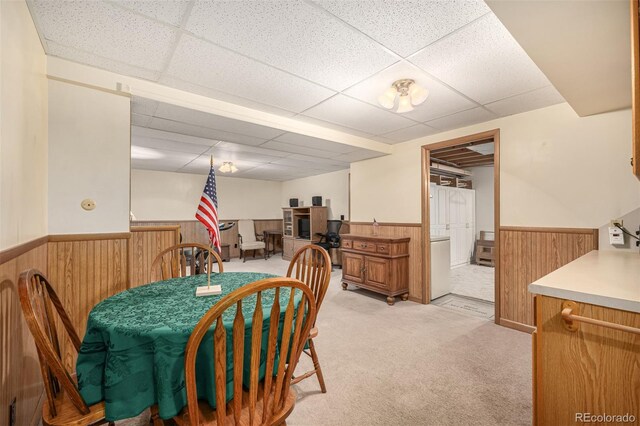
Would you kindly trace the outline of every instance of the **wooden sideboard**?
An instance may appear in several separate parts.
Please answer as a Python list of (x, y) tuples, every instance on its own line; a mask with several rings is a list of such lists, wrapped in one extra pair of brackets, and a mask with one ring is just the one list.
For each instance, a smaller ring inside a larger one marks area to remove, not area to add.
[(401, 295), (402, 300), (408, 300), (409, 252), (409, 244), (410, 238), (397, 238), (355, 235), (351, 234), (342, 235), (341, 243), (342, 259), (342, 286), (345, 291), (349, 284), (386, 295), (388, 304), (392, 306), (395, 302), (395, 296)]

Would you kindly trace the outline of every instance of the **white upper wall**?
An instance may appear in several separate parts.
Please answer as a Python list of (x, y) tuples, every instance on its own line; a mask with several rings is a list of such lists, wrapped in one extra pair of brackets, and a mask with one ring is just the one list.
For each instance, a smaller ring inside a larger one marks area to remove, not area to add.
[[(129, 232), (130, 124), (130, 99), (126, 96), (50, 79), (49, 84), (49, 234), (59, 234)], [(97, 208), (86, 212), (80, 205), (84, 199), (94, 200)]]
[(469, 168), (472, 173), (472, 182), (475, 193), (475, 223), (477, 238), (480, 236), (480, 231), (494, 231), (494, 166), (481, 166)]
[(340, 171), (283, 182), (282, 187), (282, 206), (289, 206), (289, 198), (297, 198), (306, 206), (312, 206), (312, 196), (322, 196), (323, 200), (323, 206), (328, 206), (328, 211), (329, 219), (340, 219), (340, 215), (344, 215), (346, 221), (349, 217), (349, 170), (342, 170)]
[(438, 134), (397, 145), (392, 155), (351, 164), (351, 220), (356, 221), (370, 221), (373, 216), (379, 221), (420, 223), (421, 219), (421, 146), (493, 129), (500, 128), (500, 169), (501, 225), (547, 227), (584, 227), (597, 228), (611, 219), (630, 212), (640, 206), (640, 182), (633, 176), (629, 164), (631, 153), (631, 111), (626, 110), (580, 118), (566, 103)]
[(0, 7), (1, 99), (0, 110), (1, 124), (0, 137), (0, 251), (47, 234), (47, 98), (46, 57), (25, 2), (0, 1)]
[[(139, 170), (131, 170), (131, 209), (137, 220), (195, 220), (195, 213), (207, 179), (206, 175)], [(281, 182), (224, 177), (218, 173), (216, 177), (219, 212), (219, 217), (224, 220), (235, 219), (278, 219), (282, 217), (281, 204)]]

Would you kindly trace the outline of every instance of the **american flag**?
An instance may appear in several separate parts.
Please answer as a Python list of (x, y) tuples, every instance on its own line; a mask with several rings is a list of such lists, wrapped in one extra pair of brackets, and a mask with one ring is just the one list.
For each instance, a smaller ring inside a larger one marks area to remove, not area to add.
[(220, 252), (221, 247), (219, 226), (218, 225), (218, 214), (217, 209), (218, 205), (217, 198), (215, 172), (213, 165), (212, 164), (201, 198), (195, 217), (207, 228), (212, 245)]

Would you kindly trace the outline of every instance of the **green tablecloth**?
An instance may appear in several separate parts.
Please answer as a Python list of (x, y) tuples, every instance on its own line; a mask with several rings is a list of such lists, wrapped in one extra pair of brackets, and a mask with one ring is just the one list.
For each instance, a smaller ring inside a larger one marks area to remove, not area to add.
[[(124, 291), (99, 303), (90, 312), (86, 332), (77, 360), (78, 387), (82, 396), (89, 405), (104, 400), (107, 420), (112, 421), (135, 416), (154, 404), (158, 404), (160, 418), (172, 418), (186, 405), (186, 392), (184, 388), (184, 350), (193, 328), (208, 309), (225, 295), (244, 285), (274, 275), (258, 273), (224, 273), (211, 275), (212, 284), (222, 284), (223, 295), (195, 298), (195, 287), (206, 284), (206, 274), (162, 281)], [(208, 400), (215, 407), (215, 391), (213, 367), (212, 329), (203, 340), (198, 353), (196, 369), (199, 398)], [(264, 377), (266, 345), (269, 327), (268, 319), (274, 295), (274, 291), (266, 291), (262, 298), (264, 317), (260, 376)], [(245, 372), (249, 369), (251, 322), (255, 305), (255, 294), (248, 303), (243, 303), (243, 314), (246, 322), (245, 341)], [(223, 319), (227, 331), (228, 349), (232, 348), (232, 324), (235, 314), (235, 306), (225, 312)], [(230, 351), (227, 355), (227, 401), (232, 397), (233, 385), (232, 380), (233, 362)], [(289, 295), (289, 290), (281, 291), (281, 322)], [(248, 374), (244, 373), (243, 382), (248, 387)], [(301, 297), (297, 294), (296, 306)]]

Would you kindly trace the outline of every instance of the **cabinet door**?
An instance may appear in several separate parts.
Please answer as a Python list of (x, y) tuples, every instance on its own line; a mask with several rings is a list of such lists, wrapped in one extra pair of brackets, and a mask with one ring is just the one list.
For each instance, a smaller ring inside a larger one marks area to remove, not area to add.
[(290, 238), (283, 238), (283, 257), (288, 258), (292, 258), (294, 253), (294, 249), (293, 240)]
[(350, 253), (342, 253), (342, 269), (343, 279), (348, 280), (354, 282), (363, 283), (364, 264), (364, 257), (361, 255)]
[(365, 283), (371, 285), (383, 288), (388, 288), (389, 284), (389, 260), (381, 258), (367, 257), (365, 260)]

